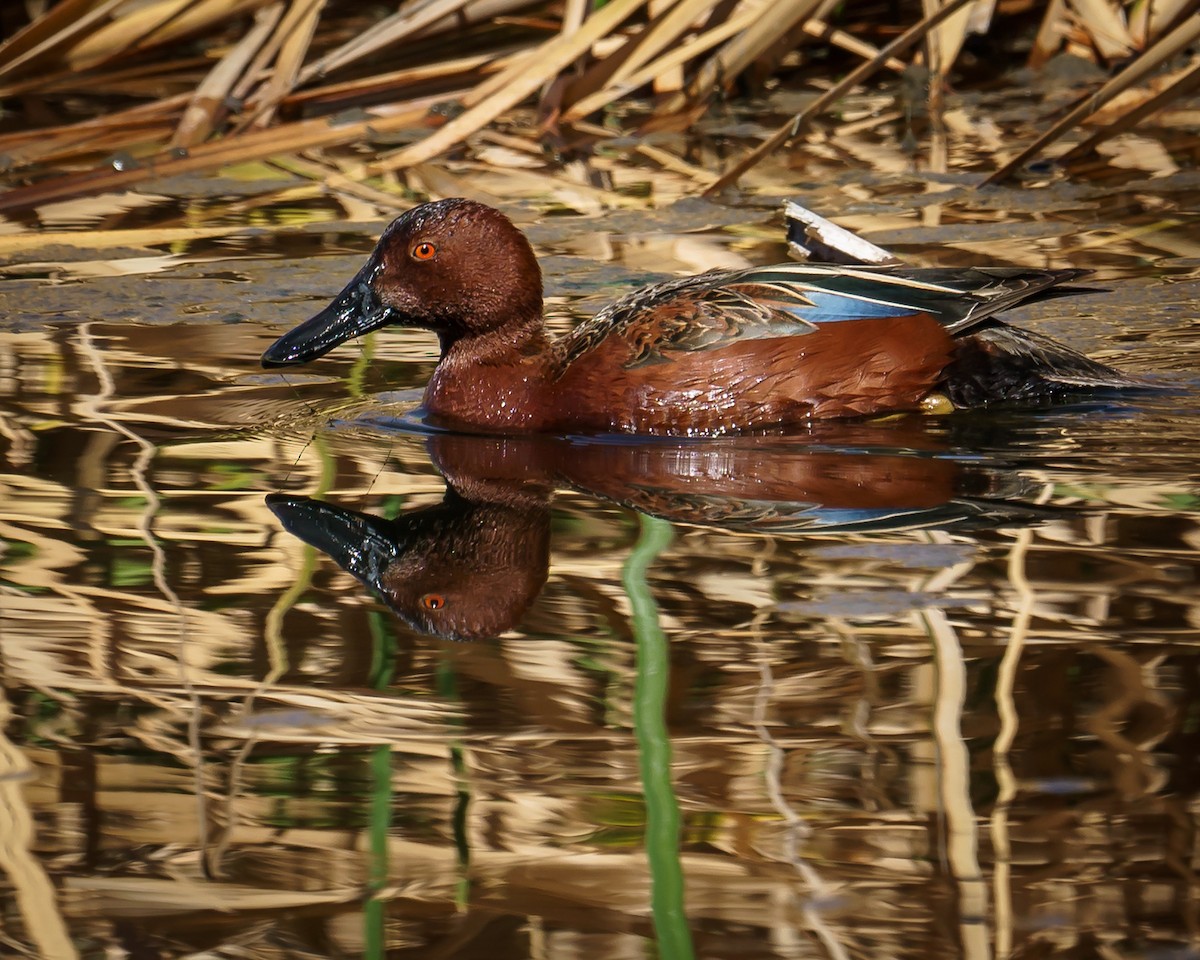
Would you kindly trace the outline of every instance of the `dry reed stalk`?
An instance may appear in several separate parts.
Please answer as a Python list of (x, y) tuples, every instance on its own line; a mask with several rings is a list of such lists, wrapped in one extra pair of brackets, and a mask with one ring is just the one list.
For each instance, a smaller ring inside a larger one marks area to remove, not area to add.
[(63, 58), (69, 69), (83, 71), (110, 60), (115, 56), (135, 50), (144, 39), (182, 13), (188, 6), (188, 0), (159, 0), (139, 6), (120, 5), (126, 10), (117, 9), (117, 16), (68, 45)]
[(181, 94), (145, 104), (140, 104), (127, 110), (70, 124), (33, 130), (19, 130), (0, 135), (0, 151), (10, 155), (24, 146), (45, 146), (59, 140), (72, 141), (92, 136), (101, 131), (154, 122), (167, 122), (188, 101), (188, 95)]
[(423, 140), (369, 166), (374, 173), (398, 169), (431, 159), (464, 139), (524, 99), (584, 53), (594, 41), (609, 33), (645, 4), (646, 0), (613, 0), (591, 16), (583, 26), (568, 37), (560, 35), (542, 44), (537, 51), (537, 69), (527, 69), (528, 57), (494, 78), (495, 92), (479, 102)]
[(523, 48), (517, 51), (507, 47), (504, 51), (491, 51), (385, 73), (293, 92), (285, 100), (283, 104), (290, 107), (325, 104), (364, 98), (391, 89), (402, 89), (431, 81), (458, 76), (487, 78), (510, 66), (516, 59), (524, 54)]
[(588, 0), (565, 0), (562, 18), (562, 28), (565, 35), (571, 35), (581, 26), (585, 19), (589, 5)]
[[(233, 101), (244, 102), (249, 98), (256, 84), (260, 84), (269, 76), (271, 65), (276, 59), (288, 35), (286, 30), (278, 28), (269, 33), (265, 41), (255, 54), (241, 76), (233, 86), (229, 95)], [(239, 129), (247, 129), (244, 121)], [(287, 18), (286, 11), (283, 19)]]
[(1074, 14), (1078, 24), (1088, 35), (1101, 58), (1109, 62), (1122, 60), (1134, 52), (1136, 45), (1125, 24), (1123, 12), (1119, 5), (1111, 0), (1070, 0), (1068, 7)]
[(1071, 149), (1059, 159), (1061, 163), (1067, 163), (1087, 155), (1095, 150), (1098, 144), (1131, 128), (1163, 108), (1176, 99), (1200, 87), (1200, 57), (1188, 66), (1175, 73), (1169, 83), (1158, 92), (1130, 109), (1120, 117), (1107, 123), (1082, 142)]
[(1057, 51), (1066, 32), (1066, 0), (1049, 0), (1027, 61), (1028, 65), (1034, 69), (1040, 69)]
[[(682, 40), (656, 59), (646, 62), (647, 56), (666, 47), (678, 37), (673, 33), (638, 47), (636, 55), (631, 56), (614, 71), (603, 88), (576, 99), (576, 91), (590, 87), (588, 74), (568, 88), (563, 98), (571, 105), (563, 112), (562, 121), (574, 123), (648, 84), (665, 73), (675, 70), (690, 60), (748, 29), (761, 15), (760, 10), (750, 9)], [(804, 25), (805, 32), (864, 57), (872, 58), (878, 55), (878, 49), (822, 22), (808, 19)], [(672, 11), (689, 15), (679, 19), (685, 30), (695, 19), (700, 8), (711, 6), (707, 0), (681, 4)], [(886, 65), (893, 70), (903, 71), (906, 65), (897, 58), (886, 58)]]
[[(929, 33), (927, 40), (928, 65), (931, 73), (936, 77), (944, 79), (956, 61), (968, 33), (973, 30), (985, 32), (990, 14), (989, 4), (984, 0), (976, 0), (971, 5), (960, 10)], [(940, 0), (922, 0), (922, 9), (927, 17), (937, 12), (941, 5)], [(983, 31), (977, 30), (983, 18)], [(931, 91), (935, 88), (931, 82)]]
[(36, 19), (0, 47), (0, 78), (29, 68), (40, 58), (68, 45), (77, 37), (84, 36), (125, 0), (108, 0), (93, 8), (93, 0), (64, 0), (43, 16)]
[[(59, 244), (75, 248), (99, 251), (114, 248), (158, 247), (170, 244), (193, 242), (197, 240), (244, 234), (247, 229), (243, 224), (217, 227), (156, 227), (152, 229), (131, 229), (76, 231), (50, 231), (4, 235), (0, 235), (0, 256), (6, 257)], [(269, 229), (256, 226), (256, 232)], [(288, 229), (285, 224), (278, 229)]]
[[(461, 106), (469, 109), (490, 98), (510, 85), (512, 77), (519, 76), (527, 70), (539, 71), (543, 68), (539, 63), (543, 47), (540, 43), (522, 48), (521, 52), (514, 54), (511, 66), (504, 72), (493, 75), (471, 90), (462, 98)], [(578, 29), (571, 29), (569, 24), (565, 24), (558, 36), (558, 41), (569, 41), (578, 33)], [(580, 45), (578, 56), (582, 56), (588, 45)], [(564, 67), (577, 61), (578, 57), (568, 60)], [(552, 78), (547, 77), (545, 82), (549, 83)]]
[(615, 87), (673, 43), (677, 42), (702, 13), (711, 7), (709, 0), (683, 0), (677, 3), (672, 0), (660, 0), (645, 28), (629, 36), (620, 50), (594, 64), (577, 80), (568, 87), (563, 99), (572, 104), (602, 88)]
[(204, 171), (219, 167), (307, 149), (347, 144), (364, 139), (371, 134), (403, 130), (420, 124), (432, 103), (429, 97), (393, 105), (397, 112), (386, 117), (375, 117), (334, 125), (328, 117), (315, 118), (246, 133), (236, 138), (200, 144), (185, 155), (152, 160), (142, 167), (131, 169), (102, 169), (67, 175), (0, 193), (0, 212), (25, 209), (86, 194), (130, 188), (147, 179)]
[(267, 2), (263, 0), (159, 0), (150, 4), (130, 6), (129, 11), (87, 35), (66, 49), (64, 59), (69, 69), (86, 70), (119, 57), (155, 46), (165, 45), (206, 28), (222, 25), (230, 19)]
[(276, 162), (277, 166), (286, 171), (313, 181), (326, 191), (364, 201), (383, 209), (400, 211), (410, 208), (415, 204), (401, 196), (391, 194), (361, 182), (343, 170), (332, 169), (328, 165), (303, 159), (297, 156), (289, 156)]
[(759, 15), (746, 30), (730, 39), (724, 47), (703, 64), (683, 92), (672, 97), (656, 112), (660, 115), (679, 112), (694, 106), (697, 101), (707, 99), (717, 86), (727, 86), (747, 67), (764, 54), (785, 34), (798, 24), (810, 18), (822, 0), (790, 0), (786, 3), (769, 3), (759, 8)]
[(984, 180), (984, 185), (1001, 182), (1049, 145), (1123, 91), (1131, 87), (1200, 38), (1200, 14), (1194, 14), (1170, 33), (1161, 38), (1127, 68), (1104, 84), (1099, 90), (1086, 96), (1066, 115), (1023, 150)]
[(369, 33), (359, 35), (304, 69), (300, 74), (299, 81), (303, 83), (350, 64), (381, 49), (414, 35), (460, 13), (471, 0), (435, 0), (401, 10), (377, 24)]
[(0, 87), (0, 97), (53, 93), (70, 94), (85, 88), (91, 95), (122, 93), (138, 96), (154, 95), (150, 88), (160, 87), (164, 79), (209, 67), (212, 61), (205, 57), (176, 58), (168, 64), (157, 62), (97, 72), (80, 73), (68, 70), (60, 70), (41, 73)]
[(291, 92), (297, 82), (302, 64), (316, 30), (317, 20), (326, 0), (297, 0), (284, 16), (277, 32), (283, 37), (272, 70), (251, 100), (248, 116), (239, 121), (239, 127), (246, 126), (261, 128), (269, 123), (282, 99)]
[[(641, 88), (666, 89), (664, 77), (682, 78), (685, 65), (694, 64), (687, 85), (664, 99), (648, 125), (678, 127), (701, 114), (713, 90), (757, 63), (772, 60), (799, 32), (848, 48), (867, 59), (855, 71), (709, 187), (709, 194), (734, 180), (854, 85), (880, 68), (903, 69), (900, 53), (929, 31), (930, 64), (939, 76), (949, 71), (967, 31), (981, 27), (992, 13), (993, 0), (953, 0), (881, 50), (825, 23), (836, 0), (614, 0), (588, 15), (586, 0), (567, 0), (560, 22), (511, 16), (533, 4), (528, 0), (420, 0), (303, 66), (312, 51), (330, 47), (333, 28), (317, 33), (326, 0), (64, 0), (0, 46), (0, 81), (5, 95), (116, 91), (157, 98), (154, 102), (78, 123), (0, 135), (0, 147), (14, 166), (75, 163), (105, 151), (145, 154), (166, 147), (190, 149), (190, 156), (154, 156), (143, 169), (76, 172), (0, 194), (0, 209), (17, 209), (94, 190), (121, 189), (153, 176), (196, 171), (300, 149), (344, 145), (369, 135), (415, 127), (434, 98), (415, 96), (417, 86), (457, 98), (464, 112), (421, 140), (375, 162), (348, 168), (337, 188), (348, 191), (352, 179), (418, 165), (457, 145), (542, 88), (542, 112), (583, 132), (583, 118)], [(1111, 57), (1170, 25), (1171, 30), (1089, 104), (1094, 109), (1196, 38), (1194, 1), (1166, 0), (1134, 6), (1125, 28), (1113, 0), (1051, 0), (1031, 60), (1043, 60), (1058, 46), (1051, 38), (1073, 17), (1086, 23), (1096, 49)], [(451, 30), (485, 47), (481, 53), (308, 89), (315, 77), (396, 45), (404, 57), (436, 58), (446, 43), (425, 39)], [(227, 36), (230, 18), (253, 13), (253, 21), (215, 63), (207, 59), (137, 61), (131, 68), (121, 58), (207, 31)], [(280, 107), (332, 110), (393, 89), (408, 95), (373, 109), (373, 117), (341, 125), (325, 119), (278, 122)], [(1159, 93), (1121, 117), (1118, 129), (1125, 129), (1191, 88), (1193, 74), (1184, 70)], [(642, 153), (700, 184), (706, 178), (667, 153)], [(1087, 113), (1082, 105), (1030, 149), (1040, 149)], [(470, 31), (468, 27), (504, 13), (508, 32)], [(246, 99), (249, 107), (232, 125), (225, 116), (227, 102)], [(194, 85), (191, 93), (162, 95), (183, 83)], [(92, 67), (85, 80), (72, 71)], [(204, 143), (219, 132), (227, 141)]]
[(1129, 15), (1129, 28), (1130, 34), (1139, 49), (1143, 49), (1155, 38), (1166, 32), (1187, 14), (1196, 0), (1141, 0), (1133, 5)]
[(243, 75), (248, 65), (264, 44), (283, 14), (282, 3), (275, 3), (256, 11), (254, 25), (232, 49), (213, 68), (196, 89), (181, 119), (170, 144), (174, 148), (187, 148), (205, 140), (216, 128), (218, 115), (225, 109), (225, 103), (238, 79)]
[[(817, 39), (821, 39), (864, 59), (873, 59), (879, 56), (880, 50), (873, 45), (857, 38), (845, 31), (831, 27), (826, 21), (814, 18), (806, 21), (803, 26), (805, 32)], [(894, 57), (884, 59), (884, 66), (898, 73), (903, 73), (907, 66), (903, 61)]]
[(158, 122), (115, 128), (102, 128), (99, 132), (67, 138), (43, 145), (38, 145), (16, 152), (13, 166), (28, 166), (35, 163), (41, 166), (64, 168), (94, 165), (98, 157), (109, 157), (111, 163), (121, 166), (138, 163), (129, 150), (145, 143), (160, 142), (168, 136), (173, 125), (172, 118), (167, 117)]
[(563, 115), (563, 121), (570, 122), (580, 120), (625, 95), (645, 85), (662, 73), (671, 70), (748, 28), (758, 15), (752, 11), (734, 19), (730, 19), (708, 31), (697, 34), (668, 53), (647, 64), (641, 69), (612, 81), (603, 89), (581, 99), (566, 110)]
[(890, 58), (905, 51), (917, 43), (935, 26), (973, 0), (950, 0), (933, 15), (919, 22), (881, 49), (877, 57), (860, 65), (775, 132), (704, 191), (704, 196), (711, 196), (733, 183), (762, 159), (795, 136), (819, 113), (877, 70)]
[(714, 178), (712, 171), (690, 164), (666, 150), (643, 143), (636, 146), (636, 152), (652, 160), (664, 169), (674, 172), (691, 179), (701, 185), (708, 185)]

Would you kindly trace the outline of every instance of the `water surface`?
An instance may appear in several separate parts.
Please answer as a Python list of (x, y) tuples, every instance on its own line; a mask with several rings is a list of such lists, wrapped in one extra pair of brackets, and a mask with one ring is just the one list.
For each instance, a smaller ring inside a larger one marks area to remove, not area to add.
[[(1097, 291), (1023, 311), (1013, 319), (1173, 387), (1162, 394), (1034, 410), (998, 410), (706, 444), (522, 443), (435, 437), (407, 418), (434, 363), (433, 339), (417, 331), (385, 331), (301, 370), (264, 374), (256, 359), (278, 332), (311, 314), (353, 274), (381, 228), (327, 202), (261, 204), (252, 218), (229, 197), (112, 206), (101, 237), (150, 228), (137, 245), (13, 246), (2, 277), (0, 649), (3, 939), (15, 955), (323, 957), (702, 957), (1195, 956), (1200, 664), (1200, 414), (1197, 402), (1198, 183), (1188, 175), (979, 193), (965, 174), (925, 178), (899, 171), (795, 185), (809, 203), (919, 264), (1004, 263), (1094, 269)], [(596, 216), (519, 205), (544, 261), (553, 327), (562, 330), (631, 284), (661, 275), (786, 258), (777, 203), (766, 197), (735, 208), (699, 202)], [(392, 520), (409, 554), (394, 607), (430, 596), (490, 613), (465, 643), (417, 631), (326, 556), (287, 532), (264, 497), (281, 492)]]

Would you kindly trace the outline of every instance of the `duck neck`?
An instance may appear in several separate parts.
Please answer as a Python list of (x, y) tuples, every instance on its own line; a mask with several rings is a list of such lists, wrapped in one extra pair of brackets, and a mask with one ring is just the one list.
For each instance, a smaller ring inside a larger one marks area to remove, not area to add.
[(486, 429), (540, 429), (553, 410), (544, 402), (553, 360), (553, 349), (539, 316), (535, 321), (508, 324), (502, 329), (457, 336), (441, 335), (442, 352), (440, 361), (425, 391), (424, 405), (429, 415), (451, 427), (476, 427)]
[(514, 322), (507, 323), (503, 327), (478, 333), (439, 332), (442, 364), (448, 363), (456, 367), (483, 366), (534, 366), (537, 360), (549, 357), (551, 343), (546, 333), (541, 315)]

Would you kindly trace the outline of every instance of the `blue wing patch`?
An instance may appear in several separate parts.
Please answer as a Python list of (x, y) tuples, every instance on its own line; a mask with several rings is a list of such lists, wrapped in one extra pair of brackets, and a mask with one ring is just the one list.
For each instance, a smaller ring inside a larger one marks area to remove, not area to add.
[(811, 306), (798, 305), (785, 307), (788, 312), (808, 322), (817, 324), (835, 322), (851, 321), (860, 319), (911, 315), (917, 311), (910, 305), (882, 302), (808, 289), (805, 293), (806, 298), (811, 301)]

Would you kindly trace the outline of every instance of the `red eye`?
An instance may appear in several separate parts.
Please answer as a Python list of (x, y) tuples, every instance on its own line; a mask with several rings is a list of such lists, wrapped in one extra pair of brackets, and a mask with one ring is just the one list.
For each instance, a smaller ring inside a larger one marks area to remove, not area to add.
[(420, 601), (422, 606), (427, 610), (433, 611), (438, 610), (444, 607), (446, 602), (444, 595), (436, 593), (429, 593), (422, 596)]
[(414, 246), (411, 252), (413, 258), (422, 261), (427, 261), (432, 259), (436, 253), (436, 249), (434, 245), (427, 241), (418, 243)]

